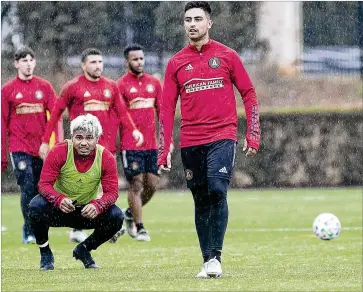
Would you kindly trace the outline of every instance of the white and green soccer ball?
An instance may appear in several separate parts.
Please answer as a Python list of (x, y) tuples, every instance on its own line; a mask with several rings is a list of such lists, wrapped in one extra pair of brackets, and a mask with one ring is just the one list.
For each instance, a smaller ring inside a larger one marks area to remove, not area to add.
[(320, 213), (315, 219), (313, 223), (313, 231), (317, 237), (323, 240), (331, 240), (337, 237), (340, 233), (341, 229), (341, 225), (340, 221), (337, 216), (331, 213)]

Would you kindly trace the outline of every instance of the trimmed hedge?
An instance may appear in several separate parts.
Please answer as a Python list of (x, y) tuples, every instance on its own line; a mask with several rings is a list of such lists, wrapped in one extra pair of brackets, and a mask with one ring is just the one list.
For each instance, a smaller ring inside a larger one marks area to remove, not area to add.
[[(238, 145), (235, 168), (231, 184), (233, 188), (252, 187), (258, 188), (279, 187), (323, 187), (356, 186), (363, 185), (363, 112), (342, 113), (336, 112), (294, 114), (261, 114), (261, 146), (258, 155), (253, 158), (246, 158), (242, 152), (242, 148), (246, 124), (243, 116), (239, 118)], [(171, 174), (163, 174), (160, 187), (174, 189), (185, 188), (186, 184), (180, 156), (180, 150), (176, 149), (172, 157), (173, 168)], [(2, 175), (2, 192), (19, 191), (10, 167)], [(178, 133), (179, 125), (179, 118), (176, 118), (174, 133)], [(179, 135), (173, 135), (177, 146), (179, 141)], [(65, 129), (69, 130), (69, 123), (65, 120)], [(119, 158), (118, 167), (122, 169)], [(70, 136), (66, 130), (65, 137)], [(119, 175), (123, 176), (122, 170)]]
[[(247, 187), (263, 188), (272, 187), (330, 187), (363, 185), (363, 145), (363, 116), (361, 112), (351, 113), (318, 113), (296, 114), (282, 114), (278, 115), (268, 114), (261, 115), (261, 146), (258, 155), (253, 158), (247, 158), (242, 152), (242, 148), (246, 123), (244, 117), (239, 118), (238, 145), (235, 168), (231, 186), (236, 188)], [(173, 168), (172, 173), (167, 175), (166, 188), (180, 188), (186, 186), (179, 149), (173, 154)], [(177, 120), (175, 130), (179, 129), (179, 120)], [(178, 138), (175, 134), (174, 138), (177, 144)]]

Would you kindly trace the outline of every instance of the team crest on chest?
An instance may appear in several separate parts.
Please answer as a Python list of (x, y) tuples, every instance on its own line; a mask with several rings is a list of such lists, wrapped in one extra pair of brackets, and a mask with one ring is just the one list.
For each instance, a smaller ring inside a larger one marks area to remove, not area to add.
[(18, 94), (14, 97), (17, 99), (19, 99), (23, 98), (23, 96), (21, 92), (17, 93)]
[(220, 67), (220, 63), (221, 63), (219, 58), (215, 57), (213, 57), (209, 59), (208, 63), (211, 68), (215, 69), (219, 67)]
[(148, 84), (146, 87), (146, 91), (150, 93), (153, 93), (155, 90), (154, 86), (152, 84)]
[(84, 93), (84, 97), (89, 97), (92, 95), (88, 92), (90, 91), (87, 91)]
[(35, 97), (39, 100), (43, 98), (43, 92), (39, 90), (38, 89), (35, 93)]
[(103, 95), (107, 98), (110, 98), (111, 96), (111, 91), (109, 89), (105, 89), (103, 93), (105, 94)]
[(136, 93), (137, 91), (138, 90), (134, 87), (130, 87), (132, 88), (128, 91), (131, 93)]

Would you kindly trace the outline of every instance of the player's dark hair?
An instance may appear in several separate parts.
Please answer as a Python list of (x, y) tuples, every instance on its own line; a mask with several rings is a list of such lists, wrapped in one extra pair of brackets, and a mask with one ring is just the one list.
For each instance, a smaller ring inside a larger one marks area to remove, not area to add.
[(201, 9), (210, 16), (212, 11), (209, 3), (205, 1), (191, 1), (193, 2), (189, 2), (185, 5), (184, 12), (185, 12), (191, 9), (195, 8), (199, 8)]
[(136, 51), (143, 50), (143, 47), (141, 45), (137, 44), (132, 44), (127, 46), (126, 46), (123, 53), (124, 53), (125, 60), (126, 58), (127, 60), (130, 51)]
[(19, 49), (15, 52), (14, 57), (14, 59), (17, 61), (22, 58), (25, 58), (28, 54), (33, 58), (35, 58), (35, 54), (33, 50), (28, 47), (23, 47)]
[(84, 62), (89, 55), (101, 55), (102, 57), (102, 52), (99, 50), (95, 48), (89, 48), (85, 49), (82, 53), (81, 57), (81, 61)]

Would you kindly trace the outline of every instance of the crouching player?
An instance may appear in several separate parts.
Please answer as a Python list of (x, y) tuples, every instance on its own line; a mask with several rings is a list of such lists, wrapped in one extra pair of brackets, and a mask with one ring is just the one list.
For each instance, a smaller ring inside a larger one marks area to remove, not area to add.
[[(95, 263), (90, 252), (97, 249), (100, 245), (107, 241), (122, 227), (123, 219), (123, 213), (115, 204), (118, 197), (118, 181), (115, 157), (105, 148), (97, 143), (102, 132), (102, 128), (98, 118), (88, 113), (72, 120), (70, 125), (71, 139), (57, 145), (50, 151), (45, 161), (41, 174), (39, 185), (40, 194), (33, 198), (30, 204), (30, 210), (31, 226), (35, 236), (36, 242), (40, 249), (41, 260), (40, 265), (40, 270), (54, 270), (54, 258), (48, 240), (49, 227), (67, 227), (81, 229), (94, 229), (93, 233), (86, 239), (75, 247), (73, 251), (73, 257), (83, 263), (85, 268), (99, 268)], [(103, 190), (103, 196), (97, 199), (98, 190), (101, 183)]]

